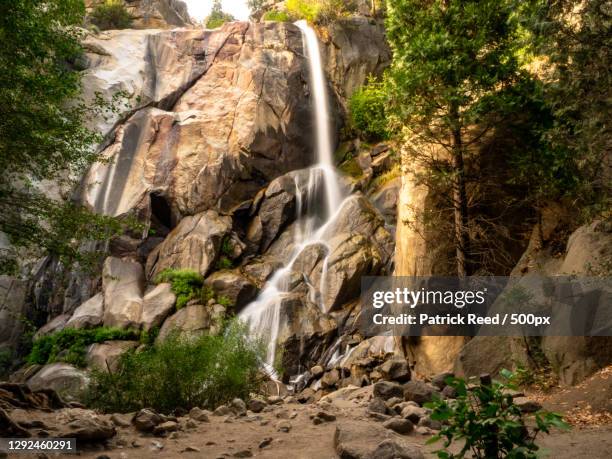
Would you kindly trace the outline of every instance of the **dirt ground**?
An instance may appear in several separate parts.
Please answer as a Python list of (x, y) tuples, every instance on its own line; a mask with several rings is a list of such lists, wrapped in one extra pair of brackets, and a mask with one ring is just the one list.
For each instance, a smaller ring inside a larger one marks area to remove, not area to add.
[[(117, 435), (108, 444), (80, 448), (80, 457), (89, 459), (204, 458), (208, 459), (241, 457), (313, 459), (336, 459), (334, 436), (337, 426), (356, 429), (364, 433), (360, 440), (376, 445), (382, 440), (378, 426), (381, 422), (369, 416), (366, 409), (371, 393), (370, 387), (344, 392), (340, 391), (316, 404), (304, 405), (294, 402), (268, 406), (264, 412), (240, 417), (228, 416), (209, 416), (210, 422), (198, 422), (193, 426), (162, 438), (140, 434), (131, 425), (117, 428)], [(597, 458), (612, 458), (612, 367), (601, 371), (580, 385), (572, 388), (558, 388), (547, 394), (529, 393), (530, 397), (535, 398), (547, 409), (565, 414), (573, 426), (569, 432), (555, 430), (549, 435), (542, 435), (539, 440), (542, 456), (556, 459)], [(430, 436), (414, 432), (400, 437), (422, 447), (425, 457), (434, 458), (435, 445), (424, 445)], [(336, 420), (316, 425), (311, 418), (321, 410), (334, 415)], [(279, 431), (279, 422), (291, 424), (289, 432)], [(54, 413), (36, 413), (42, 420)], [(179, 424), (185, 426), (189, 418), (178, 418)], [(122, 415), (122, 419), (128, 423), (131, 415)], [(269, 444), (261, 448), (262, 441)], [(58, 454), (47, 457), (63, 457)], [(389, 435), (400, 436), (389, 431)]]

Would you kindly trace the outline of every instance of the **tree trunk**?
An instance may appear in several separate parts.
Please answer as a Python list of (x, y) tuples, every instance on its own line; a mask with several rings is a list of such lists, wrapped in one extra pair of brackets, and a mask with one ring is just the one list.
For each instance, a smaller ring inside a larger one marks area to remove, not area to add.
[(469, 270), (470, 264), (469, 249), (470, 243), (468, 231), (468, 210), (463, 153), (462, 138), (460, 128), (455, 127), (452, 133), (452, 156), (453, 178), (453, 197), (454, 219), (454, 230), (456, 253), (457, 275), (460, 277), (464, 277), (470, 274)]

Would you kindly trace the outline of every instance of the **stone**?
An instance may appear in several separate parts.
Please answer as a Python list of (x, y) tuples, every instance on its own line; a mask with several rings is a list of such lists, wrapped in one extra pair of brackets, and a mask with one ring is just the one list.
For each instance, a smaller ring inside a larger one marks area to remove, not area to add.
[(165, 269), (191, 269), (205, 276), (209, 273), (220, 254), (223, 239), (230, 233), (232, 225), (230, 217), (219, 215), (216, 211), (210, 210), (199, 214), (183, 218), (177, 227), (173, 229), (163, 242), (152, 251), (147, 260), (147, 273), (149, 278), (153, 278)]
[(62, 314), (55, 317), (50, 321), (38, 330), (34, 335), (33, 339), (35, 340), (43, 336), (52, 334), (60, 331), (65, 328), (67, 323), (71, 318), (70, 314)]
[(102, 276), (104, 296), (104, 325), (110, 327), (129, 328), (140, 329), (141, 323), (145, 279), (142, 264), (127, 258), (108, 257), (104, 263)]
[(57, 424), (61, 425), (57, 434), (58, 438), (74, 438), (78, 441), (87, 442), (102, 441), (110, 439), (116, 435), (116, 429), (112, 423), (104, 419), (93, 411), (79, 408), (71, 408), (59, 411), (56, 415)]
[(323, 375), (324, 371), (324, 369), (321, 365), (317, 365), (313, 367), (312, 367), (310, 371), (311, 375), (316, 378), (317, 378)]
[(442, 397), (447, 399), (451, 398), (456, 398), (457, 394), (457, 393), (456, 389), (452, 386), (448, 386), (448, 385), (442, 389), (441, 393)]
[(117, 340), (115, 341), (107, 341), (103, 343), (97, 343), (90, 346), (87, 351), (86, 358), (88, 366), (97, 368), (106, 371), (116, 372), (117, 371), (121, 356), (127, 352), (136, 349), (139, 345), (139, 343), (134, 341), (125, 341)]
[(369, 403), (367, 408), (369, 412), (375, 413), (386, 414), (387, 414), (388, 409), (386, 404), (384, 400), (383, 399), (378, 397), (374, 397)]
[(402, 419), (392, 418), (382, 424), (386, 428), (392, 430), (402, 435), (407, 435), (412, 432), (414, 428), (413, 424), (410, 420), (406, 419)]
[(515, 397), (513, 400), (514, 404), (519, 407), (520, 410), (525, 413), (533, 413), (542, 409), (542, 405), (534, 400), (530, 399), (526, 397)]
[(261, 449), (268, 447), (271, 443), (272, 443), (273, 439), (272, 437), (266, 437), (259, 443), (258, 447)]
[(247, 450), (240, 450), (233, 454), (233, 457), (240, 458), (252, 457), (253, 455), (253, 454), (250, 450), (246, 449)]
[(183, 452), (201, 452), (201, 449), (191, 445), (187, 445), (182, 451)]
[(205, 306), (199, 305), (190, 305), (179, 310), (167, 319), (160, 330), (157, 340), (160, 342), (166, 339), (172, 332), (178, 332), (180, 336), (196, 337), (205, 333), (209, 328), (211, 324), (211, 320), (209, 311)]
[(155, 435), (162, 436), (168, 433), (177, 431), (179, 427), (177, 422), (171, 421), (167, 421), (161, 423), (157, 425), (153, 428), (153, 432)]
[(451, 372), (443, 372), (436, 375), (431, 378), (431, 383), (435, 386), (440, 390), (444, 389), (447, 385), (446, 381), (448, 377), (449, 378), (454, 377), (454, 374)]
[(32, 391), (36, 391), (52, 389), (65, 399), (70, 400), (78, 400), (89, 382), (89, 379), (86, 373), (66, 363), (52, 363), (44, 366), (31, 377), (27, 380), (27, 385)]
[(276, 427), (279, 432), (282, 432), (287, 433), (292, 429), (292, 425), (289, 421), (285, 420), (278, 422), (276, 426)]
[(419, 420), (427, 415), (428, 413), (426, 409), (416, 406), (405, 406), (401, 411), (400, 415), (402, 418), (410, 420), (414, 424), (418, 424)]
[(442, 427), (440, 421), (434, 420), (433, 421), (429, 415), (425, 416), (424, 416), (419, 419), (418, 426), (425, 427), (426, 427), (432, 430), (440, 430)]
[(434, 395), (438, 392), (435, 386), (429, 384), (422, 381), (410, 381), (403, 386), (405, 400), (409, 401), (413, 401), (420, 405), (422, 405), (431, 401), (432, 401)]
[(277, 395), (273, 395), (268, 397), (267, 398), (267, 403), (270, 405), (276, 405), (284, 403), (284, 401), (283, 397)]
[(201, 422), (209, 422), (209, 416), (210, 412), (206, 410), (203, 410), (197, 407), (195, 407), (191, 409), (189, 413), (189, 417), (194, 420)]
[(137, 430), (143, 432), (152, 432), (155, 427), (163, 422), (164, 422), (163, 418), (157, 413), (151, 409), (142, 409), (136, 413), (132, 419), (132, 423)]
[(160, 283), (152, 289), (145, 293), (143, 301), (142, 323), (144, 331), (149, 331), (155, 328), (159, 328), (174, 309), (176, 301), (176, 296), (172, 291), (172, 286), (168, 283)]
[(401, 403), (405, 403), (404, 402), (403, 398), (397, 397), (392, 397), (385, 402), (385, 404), (389, 410), (394, 410), (395, 412), (395, 406), (396, 406)]
[(400, 382), (407, 382), (410, 378), (411, 374), (406, 359), (400, 358), (393, 358), (388, 360), (379, 367), (379, 370), (383, 378), (388, 380)]
[(247, 412), (247, 407), (244, 401), (238, 398), (234, 398), (231, 402), (229, 406), (230, 409), (235, 415), (240, 416), (245, 416)]
[(316, 414), (313, 419), (319, 418), (322, 422), (332, 422), (336, 420), (336, 416), (328, 412), (321, 410), (319, 410)]
[(340, 379), (340, 377), (339, 373), (337, 369), (333, 369), (333, 370), (326, 372), (321, 379), (321, 384), (323, 388), (330, 388), (336, 386)]
[(98, 293), (77, 308), (67, 322), (65, 327), (78, 329), (81, 328), (94, 328), (102, 325), (104, 320), (104, 296), (102, 293)]
[(255, 285), (244, 276), (234, 271), (220, 271), (213, 274), (206, 279), (205, 284), (213, 289), (217, 297), (224, 297), (228, 299), (235, 308), (236, 311), (239, 311), (256, 297), (258, 291)]
[(385, 440), (379, 444), (373, 453), (372, 457), (379, 459), (423, 459), (424, 457), (420, 447), (416, 444), (401, 441), (398, 439), (389, 440)]
[(123, 427), (123, 428), (132, 426), (131, 425), (131, 423), (126, 418), (119, 414), (112, 414), (110, 418), (114, 425), (118, 427)]
[(373, 391), (373, 396), (380, 398), (384, 400), (387, 400), (393, 397), (399, 397), (404, 398), (404, 389), (400, 384), (388, 381), (380, 381), (374, 384)]
[(216, 416), (226, 416), (232, 413), (231, 409), (226, 405), (220, 405), (213, 411), (213, 415)]
[(298, 395), (297, 400), (298, 402), (304, 404), (313, 403), (315, 400), (315, 391), (311, 388), (306, 388)]
[(247, 408), (254, 413), (259, 413), (263, 411), (263, 410), (267, 405), (267, 404), (264, 400), (257, 398), (251, 398), (247, 404)]
[(373, 205), (380, 213), (383, 217), (388, 227), (395, 227), (397, 220), (397, 208), (400, 186), (401, 188), (401, 178), (398, 177), (383, 184), (381, 187), (374, 190), (369, 194), (369, 198)]
[(336, 452), (341, 459), (367, 459), (376, 458), (393, 459), (400, 458), (421, 459), (424, 457), (420, 450), (419, 446), (412, 443), (403, 438), (398, 436), (392, 431), (383, 427), (380, 424), (364, 423), (339, 422), (336, 426), (336, 430), (334, 436), (334, 445)]

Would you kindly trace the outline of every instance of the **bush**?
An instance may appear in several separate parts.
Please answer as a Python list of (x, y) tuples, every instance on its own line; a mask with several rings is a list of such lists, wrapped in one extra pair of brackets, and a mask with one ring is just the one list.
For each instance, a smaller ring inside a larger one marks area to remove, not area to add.
[(216, 268), (219, 270), (224, 270), (233, 268), (233, 263), (231, 259), (230, 259), (226, 256), (222, 255), (219, 259), (216, 264)]
[(281, 11), (272, 10), (267, 12), (263, 15), (263, 20), (267, 21), (284, 22), (291, 22), (292, 19), (287, 12)]
[(132, 23), (132, 18), (126, 9), (121, 0), (107, 0), (104, 4), (97, 6), (92, 12), (90, 16), (91, 22), (101, 30), (120, 29), (125, 29), (130, 27)]
[(223, 335), (205, 335), (198, 338), (186, 338), (173, 333), (165, 341), (141, 352), (128, 352), (121, 357), (116, 374), (94, 368), (91, 375), (91, 383), (85, 398), (90, 407), (109, 412), (130, 412), (146, 407), (151, 407), (163, 413), (172, 413), (176, 408), (190, 409), (196, 406), (213, 409), (217, 406), (237, 397), (245, 399), (252, 393), (258, 391), (263, 380), (259, 373), (260, 363), (265, 353), (262, 345), (249, 339), (247, 326), (238, 322), (231, 322)]
[(176, 309), (181, 309), (192, 299), (197, 298), (203, 285), (203, 278), (198, 272), (188, 269), (182, 269), (178, 270), (170, 268), (167, 268), (160, 273), (155, 279), (156, 283), (166, 282), (171, 284), (172, 290), (176, 296)]
[(356, 91), (352, 96), (349, 102), (349, 108), (351, 120), (353, 127), (358, 130), (363, 138), (370, 141), (374, 141), (385, 140), (389, 138), (389, 134), (385, 112), (385, 108), (387, 101), (386, 92), (382, 83), (377, 82), (373, 79), (369, 79), (367, 85)]
[(340, 17), (346, 15), (354, 9), (353, 2), (349, 2), (342, 0), (287, 0), (285, 5), (288, 15), (294, 20), (299, 20), (303, 19), (312, 24), (319, 23), (327, 23), (335, 21)]
[(60, 361), (72, 364), (83, 368), (86, 364), (85, 358), (87, 347), (92, 344), (115, 340), (139, 340), (141, 337), (141, 332), (134, 330), (125, 330), (117, 328), (105, 327), (91, 329), (78, 329), (68, 328), (49, 335), (43, 336), (34, 341), (32, 348), (27, 360), (32, 364), (39, 364), (43, 365)]
[[(468, 453), (471, 457), (492, 459), (509, 457), (520, 458), (537, 458), (536, 451), (540, 448), (534, 443), (539, 432), (549, 433), (551, 427), (567, 429), (567, 425), (558, 414), (547, 412), (539, 412), (535, 414), (535, 426), (530, 430), (526, 425), (524, 417), (519, 407), (514, 404), (512, 395), (508, 394), (508, 389), (515, 389), (512, 385), (495, 382), (488, 384), (479, 384), (468, 390), (465, 380), (450, 377), (445, 381), (456, 390), (457, 398), (453, 400), (436, 400), (426, 406), (432, 409), (431, 418), (443, 423), (441, 431), (430, 439), (429, 444), (444, 439), (444, 449), (435, 452), (441, 458), (463, 458)], [(446, 449), (455, 440), (463, 447), (458, 454), (452, 454)], [(508, 379), (514, 378), (508, 370), (502, 370), (502, 375)]]

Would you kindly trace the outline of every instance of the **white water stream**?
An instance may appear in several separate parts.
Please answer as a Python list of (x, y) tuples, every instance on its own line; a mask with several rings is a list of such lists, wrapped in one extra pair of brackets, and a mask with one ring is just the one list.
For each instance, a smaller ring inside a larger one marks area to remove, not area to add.
[[(266, 366), (269, 373), (274, 374), (273, 368), (281, 317), (281, 303), (288, 290), (288, 283), (294, 262), (305, 248), (312, 245), (328, 246), (322, 238), (325, 229), (342, 207), (345, 196), (340, 189), (333, 161), (333, 149), (331, 133), (331, 123), (327, 90), (327, 84), (322, 65), (318, 39), (314, 30), (303, 20), (296, 23), (302, 32), (304, 47), (309, 66), (311, 92), (313, 100), (314, 122), (316, 138), (316, 155), (317, 163), (310, 169), (305, 183), (300, 183), (300, 174), (295, 174), (298, 223), (295, 228), (293, 250), (289, 253), (283, 268), (278, 270), (265, 285), (258, 297), (239, 314), (240, 318), (248, 323), (252, 333), (267, 342)], [(317, 287), (322, 294), (325, 290), (327, 268), (327, 256), (325, 257), (320, 286), (311, 286), (311, 291)], [(318, 203), (317, 196), (324, 196)]]

